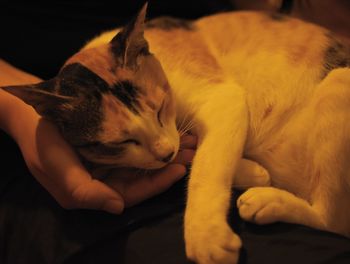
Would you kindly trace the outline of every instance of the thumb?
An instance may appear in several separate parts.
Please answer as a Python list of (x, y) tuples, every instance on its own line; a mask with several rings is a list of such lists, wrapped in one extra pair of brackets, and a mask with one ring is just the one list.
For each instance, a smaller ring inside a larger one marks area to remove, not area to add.
[(124, 209), (124, 203), (123, 199), (120, 194), (115, 191), (109, 187), (105, 184), (95, 179), (91, 179), (91, 180), (83, 184), (79, 185), (73, 190), (72, 194), (73, 206), (77, 208), (83, 208), (90, 209), (103, 210), (113, 214), (121, 214)]

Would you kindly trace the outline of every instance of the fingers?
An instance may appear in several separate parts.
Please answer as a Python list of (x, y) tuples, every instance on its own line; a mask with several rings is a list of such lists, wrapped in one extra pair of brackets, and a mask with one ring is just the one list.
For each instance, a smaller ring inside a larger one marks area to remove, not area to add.
[(71, 208), (79, 208), (94, 209), (103, 210), (115, 214), (121, 214), (124, 208), (124, 203), (122, 197), (118, 195), (115, 191), (108, 186), (101, 182), (97, 180), (90, 180), (90, 181), (78, 186), (73, 192), (71, 196), (73, 205)]
[(197, 144), (197, 137), (196, 137), (192, 135), (186, 134), (182, 136), (181, 135), (180, 142), (180, 149), (195, 149)]
[(124, 203), (122, 197), (115, 191), (101, 182), (92, 179), (90, 174), (84, 168), (73, 150), (63, 139), (53, 125), (46, 121), (42, 121), (39, 125), (37, 130), (38, 144), (38, 154), (41, 162), (42, 172), (37, 174), (38, 179), (45, 187), (56, 199), (64, 208), (75, 208), (98, 209), (104, 210), (111, 213), (120, 214), (124, 208)]
[[(117, 176), (113, 177), (107, 177), (105, 181), (111, 188), (119, 190), (123, 197), (125, 202), (125, 206), (129, 207), (149, 198), (165, 191), (177, 181), (183, 177), (186, 173), (186, 169), (183, 165), (179, 164), (169, 164), (169, 165), (159, 170), (153, 171), (147, 171), (148, 174), (134, 175), (133, 180), (128, 182), (124, 180)], [(124, 181), (123, 190), (120, 189), (121, 185), (120, 184), (120, 180)]]
[(172, 163), (176, 163), (180, 164), (187, 165), (191, 164), (193, 158), (195, 154), (195, 151), (191, 149), (183, 149), (185, 150), (180, 150), (175, 158), (172, 162)]
[(195, 150), (197, 143), (197, 139), (194, 135), (184, 134), (180, 139), (180, 149), (177, 155), (173, 161), (172, 163), (176, 163), (185, 165), (189, 165), (192, 161), (193, 158), (195, 154)]

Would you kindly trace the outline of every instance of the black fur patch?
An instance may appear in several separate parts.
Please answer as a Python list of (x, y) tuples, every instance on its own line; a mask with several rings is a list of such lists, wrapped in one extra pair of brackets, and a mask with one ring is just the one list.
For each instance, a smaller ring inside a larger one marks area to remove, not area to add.
[(279, 12), (286, 14), (290, 14), (293, 8), (293, 0), (283, 0), (282, 3), (281, 8), (280, 6)]
[(110, 146), (105, 144), (99, 143), (96, 144), (85, 146), (82, 147), (86, 149), (91, 153), (103, 156), (110, 156), (117, 157), (123, 155), (123, 154), (125, 151), (125, 147), (123, 146)]
[(49, 92), (56, 93), (58, 88), (57, 85), (57, 80), (58, 79), (55, 78), (51, 79), (47, 81), (42, 82), (36, 85), (41, 89)]
[(195, 28), (192, 21), (190, 20), (181, 19), (169, 17), (161, 17), (148, 21), (146, 24), (146, 29), (156, 28), (168, 31), (176, 29), (181, 29), (190, 31), (195, 30)]
[(59, 94), (70, 96), (75, 96), (80, 94), (84, 94), (88, 95), (101, 93), (109, 91), (109, 86), (107, 82), (86, 67), (79, 63), (75, 63), (68, 65), (61, 70), (58, 76), (59, 80), (60, 88)]
[(324, 76), (325, 76), (332, 70), (337, 68), (350, 67), (350, 46), (343, 43), (330, 34), (326, 35), (329, 39), (329, 45), (325, 52), (324, 59)]
[[(143, 26), (144, 22), (144, 15), (140, 13), (136, 16), (125, 26), (122, 29), (111, 41), (111, 51), (114, 55), (119, 65), (126, 66), (130, 68), (137, 67), (137, 58), (140, 54), (146, 56), (150, 54), (149, 50), (148, 43), (144, 38)], [(142, 17), (142, 21), (140, 20)], [(125, 61), (123, 60), (128, 59)]]
[(280, 13), (269, 13), (270, 20), (271, 19), (275, 21), (282, 22), (283, 22), (288, 20), (288, 16), (285, 15)]
[[(126, 33), (124, 34), (119, 33), (112, 39), (111, 51), (114, 56), (119, 64), (119, 66), (123, 65), (125, 63), (129, 66), (133, 67), (136, 62), (136, 58), (141, 55), (146, 56), (150, 55), (149, 49), (147, 41), (143, 39), (140, 41), (133, 41), (137, 43), (138, 44), (128, 48), (126, 46), (127, 38)], [(123, 55), (128, 52), (128, 57), (132, 58), (132, 63), (125, 62), (123, 60), (125, 56)]]
[(133, 113), (138, 114), (139, 103), (138, 100), (139, 92), (139, 88), (134, 85), (129, 81), (123, 81), (116, 83), (112, 89), (111, 90), (112, 94), (116, 96), (124, 105), (130, 109)]
[(67, 106), (63, 107), (52, 116), (53, 121), (58, 125), (63, 135), (70, 144), (75, 145), (80, 145), (95, 139), (101, 128), (103, 114), (101, 108), (101, 102), (102, 94), (109, 91), (109, 87), (106, 81), (84, 66), (78, 63), (74, 63), (63, 68), (57, 77), (58, 83), (59, 94), (64, 95), (71, 96), (76, 98), (72, 106)]
[(101, 108), (101, 104), (100, 99), (92, 97), (89, 98), (77, 99), (78, 101), (68, 110), (62, 110), (58, 112), (53, 118), (55, 122), (58, 126), (62, 134), (67, 141), (74, 146), (81, 145), (94, 140), (102, 128), (103, 114)]

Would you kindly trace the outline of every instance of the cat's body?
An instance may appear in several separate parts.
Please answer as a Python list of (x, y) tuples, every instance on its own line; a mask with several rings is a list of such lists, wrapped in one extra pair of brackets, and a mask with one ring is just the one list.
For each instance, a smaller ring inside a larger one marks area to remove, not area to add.
[[(199, 144), (191, 171), (185, 220), (185, 234), (187, 255), (200, 263), (236, 263), (241, 240), (229, 228), (226, 219), (234, 176), (240, 159), (244, 157), (256, 161), (269, 171), (273, 187), (252, 188), (242, 195), (238, 202), (241, 216), (247, 220), (259, 223), (282, 221), (302, 224), (350, 236), (350, 213), (345, 209), (350, 200), (350, 161), (350, 126), (347, 121), (350, 116), (350, 48), (343, 46), (332, 37), (327, 30), (295, 19), (250, 12), (217, 14), (192, 23), (168, 19), (151, 22), (145, 30), (145, 38), (149, 44), (150, 50), (160, 61), (172, 91), (170, 98), (176, 102), (176, 116), (179, 123), (187, 123), (199, 138)], [(109, 84), (113, 84), (115, 79), (128, 77), (129, 72), (121, 70), (114, 74), (111, 66), (107, 72), (101, 65), (110, 63), (110, 52), (107, 46), (119, 30), (103, 34), (87, 44), (81, 53), (71, 58), (66, 65), (80, 63), (102, 78)], [(166, 141), (166, 149), (153, 151), (163, 157), (178, 150)], [(162, 102), (160, 92), (153, 96)], [(172, 137), (172, 131), (163, 137)], [(101, 59), (96, 64), (95, 56)], [(171, 142), (179, 140), (174, 136)], [(109, 135), (115, 130), (109, 129)]]
[[(287, 18), (277, 21), (264, 13), (238, 12), (234, 14), (226, 13), (207, 17), (185, 27), (180, 25), (167, 29), (151, 27), (144, 32), (152, 51), (160, 61), (175, 95), (177, 104), (177, 119), (191, 122), (191, 118), (196, 110), (197, 96), (201, 100), (214, 101), (209, 98), (203, 98), (203, 94), (208, 90), (214, 89), (216, 83), (237, 83), (245, 92), (249, 114), (248, 135), (244, 150), (244, 155), (264, 165), (271, 174), (276, 185), (290, 190), (303, 196), (310, 191), (299, 189), (310, 184), (301, 184), (294, 181), (286, 183), (284, 179), (294, 179), (294, 174), (307, 182), (311, 176), (305, 170), (305, 159), (301, 157), (306, 151), (307, 133), (314, 124), (304, 121), (299, 134), (303, 135), (303, 139), (297, 139), (301, 142), (294, 142), (289, 128), (304, 110), (308, 100), (314, 95), (316, 88), (330, 70), (327, 66), (326, 52), (335, 44), (333, 39), (328, 36), (328, 32), (317, 26), (295, 19)], [(109, 42), (118, 31), (110, 31), (88, 43), (87, 48)], [(297, 144), (298, 154), (289, 153), (294, 147), (286, 147), (287, 144)], [(281, 165), (292, 158), (294, 167)], [(220, 104), (226, 96), (224, 92), (216, 103)], [(348, 61), (350, 61), (350, 48), (348, 48)], [(333, 70), (339, 65), (331, 65)], [(227, 99), (234, 104), (233, 98)], [(226, 117), (230, 119), (229, 112)]]
[[(176, 98), (178, 119), (196, 117), (196, 111), (206, 102), (211, 101), (219, 109), (209, 106), (205, 118), (210, 119), (212, 114), (219, 128), (222, 122), (234, 125), (247, 122), (243, 119), (249, 117), (243, 156), (256, 161), (264, 166), (269, 172), (274, 186), (290, 191), (308, 201), (312, 201), (314, 193), (320, 183), (319, 175), (314, 170), (314, 155), (318, 152), (327, 152), (325, 144), (329, 144), (336, 128), (331, 122), (347, 127), (345, 120), (318, 120), (320, 111), (328, 106), (327, 99), (314, 106), (311, 101), (322, 101), (321, 97), (337, 96), (332, 88), (321, 90), (320, 85), (332, 69), (350, 65), (350, 48), (342, 46), (331, 37), (328, 31), (317, 26), (295, 19), (260, 13), (239, 12), (220, 14), (204, 18), (185, 26), (174, 20), (172, 27), (166, 28), (152, 26), (144, 32), (152, 51), (161, 62)], [(237, 89), (236, 84), (242, 89), (247, 105), (248, 116), (234, 116), (224, 105), (234, 106), (240, 103), (232, 90)], [(325, 142), (312, 133), (317, 121), (329, 122), (329, 126), (322, 131), (329, 137)], [(108, 43), (117, 32), (113, 31), (104, 34), (89, 43), (86, 47), (92, 47), (101, 42)], [(334, 146), (340, 154), (346, 156), (347, 150)], [(223, 85), (227, 88), (217, 94), (216, 85)], [(337, 180), (342, 185), (343, 179), (333, 179), (329, 184), (335, 186)], [(339, 75), (345, 77), (349, 71), (344, 69)], [(223, 135), (225, 141), (230, 143), (229, 135)], [(201, 134), (202, 128), (198, 128), (197, 134)], [(231, 142), (232, 145), (239, 145), (239, 142)], [(332, 51), (338, 45), (338, 50)]]

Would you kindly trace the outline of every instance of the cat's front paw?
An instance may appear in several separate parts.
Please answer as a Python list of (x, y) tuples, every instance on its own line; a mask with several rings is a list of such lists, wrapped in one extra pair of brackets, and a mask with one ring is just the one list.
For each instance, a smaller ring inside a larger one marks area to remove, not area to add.
[(259, 224), (267, 224), (283, 220), (285, 214), (287, 209), (286, 205), (289, 197), (293, 195), (288, 192), (271, 187), (255, 187), (249, 189), (238, 198), (237, 202), (237, 206), (239, 210), (239, 213), (242, 219)]
[(212, 223), (204, 222), (199, 223), (196, 225), (185, 226), (185, 231), (186, 253), (188, 258), (199, 264), (236, 264), (239, 256), (239, 251), (241, 247), (241, 240), (230, 228), (227, 223), (223, 222), (214, 223), (213, 220)]

